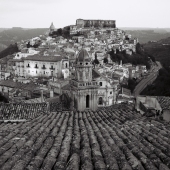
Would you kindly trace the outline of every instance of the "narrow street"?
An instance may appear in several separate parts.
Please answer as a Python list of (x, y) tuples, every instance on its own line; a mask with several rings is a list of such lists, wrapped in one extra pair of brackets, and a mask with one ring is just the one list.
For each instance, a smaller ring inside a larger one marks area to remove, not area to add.
[(152, 84), (153, 82), (156, 78), (159, 72), (159, 68), (160, 69), (162, 68), (162, 64), (161, 66), (160, 62), (157, 61), (156, 64), (157, 62), (157, 66), (154, 66), (152, 70), (152, 72), (150, 72), (148, 76), (139, 82), (139, 83), (136, 87), (133, 92), (134, 97), (135, 96), (139, 95), (142, 90), (149, 84)]

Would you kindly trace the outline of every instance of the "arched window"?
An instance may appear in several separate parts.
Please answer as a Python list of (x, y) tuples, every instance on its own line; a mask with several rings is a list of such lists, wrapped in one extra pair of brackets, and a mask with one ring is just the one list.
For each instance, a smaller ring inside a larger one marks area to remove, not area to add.
[(79, 80), (82, 80), (83, 78), (83, 73), (81, 72), (79, 72)]
[(86, 72), (85, 75), (86, 75), (86, 79), (88, 79), (89, 75), (89, 72)]
[(103, 104), (103, 100), (102, 97), (99, 97), (99, 100), (98, 104), (101, 105)]
[(86, 97), (86, 108), (89, 108), (89, 102), (90, 96), (88, 94)]

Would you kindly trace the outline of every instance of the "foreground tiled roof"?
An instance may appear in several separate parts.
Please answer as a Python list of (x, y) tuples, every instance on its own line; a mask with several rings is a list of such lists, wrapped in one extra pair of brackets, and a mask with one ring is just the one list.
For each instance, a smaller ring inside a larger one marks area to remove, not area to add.
[(0, 123), (0, 170), (9, 170), (7, 169), (19, 170), (23, 169), (32, 170), (36, 170), (40, 169), (47, 170), (77, 170), (81, 169), (86, 170), (143, 170), (168, 170), (170, 167), (170, 128), (165, 124), (155, 121), (149, 122), (148, 120), (129, 108), (125, 105), (117, 106), (113, 106), (115, 107), (103, 108), (95, 112), (88, 111), (86, 112), (65, 112), (51, 113), (47, 115), (42, 115), (30, 121), (23, 123)]
[(0, 81), (0, 86), (2, 86), (14, 88), (19, 88), (22, 84), (19, 82), (15, 82), (12, 80), (4, 80)]
[(164, 109), (170, 110), (170, 97), (161, 96), (157, 96), (157, 99), (160, 104), (163, 110)]

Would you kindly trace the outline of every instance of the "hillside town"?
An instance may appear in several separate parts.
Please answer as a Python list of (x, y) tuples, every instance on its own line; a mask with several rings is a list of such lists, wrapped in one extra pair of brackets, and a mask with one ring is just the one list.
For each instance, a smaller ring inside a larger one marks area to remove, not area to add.
[[(45, 170), (142, 170), (169, 170), (170, 166), (170, 97), (160, 96), (143, 96), (139, 95), (142, 89), (152, 84), (157, 77), (162, 66), (159, 61), (154, 61), (146, 56), (150, 63), (150, 68), (143, 64), (135, 64), (131, 62), (124, 63), (123, 60), (114, 61), (111, 54), (116, 54), (122, 52), (130, 58), (137, 53), (138, 39), (132, 37), (124, 31), (116, 28), (116, 20), (90, 20), (76, 19), (76, 25), (71, 25), (63, 30), (55, 28), (53, 22), (46, 33), (42, 35), (18, 42), (17, 45), (19, 51), (0, 59), (0, 91), (1, 97), (5, 97), (8, 101), (0, 102), (0, 169), (5, 170), (36, 170), (40, 169)], [(137, 83), (133, 90), (127, 88), (130, 80), (135, 80)], [(59, 35), (61, 31), (66, 31), (67, 37)]]
[[(76, 25), (70, 25), (70, 32), (71, 38), (65, 38), (61, 36), (56, 36), (55, 33), (56, 29), (53, 23), (51, 25), (48, 31), (43, 35), (27, 40), (23, 40), (17, 43), (18, 49), (21, 51), (5, 57), (0, 60), (0, 92), (4, 95), (8, 97), (10, 102), (19, 102), (21, 101), (26, 103), (35, 102), (42, 102), (50, 100), (53, 98), (57, 100), (63, 93), (67, 93), (69, 98), (73, 98), (74, 95), (68, 92), (71, 87), (74, 83), (81, 82), (81, 87), (84, 81), (90, 83), (94, 81), (97, 95), (96, 94), (95, 101), (96, 105), (94, 111), (97, 107), (104, 106), (109, 106), (115, 103), (120, 103), (125, 101), (132, 102), (131, 90), (122, 88), (121, 84), (127, 84), (128, 78), (134, 78), (140, 80), (141, 76), (148, 72), (145, 65), (133, 65), (130, 63), (122, 64), (122, 61), (118, 62), (113, 62), (108, 51), (112, 51), (116, 54), (117, 51), (125, 51), (129, 56), (136, 52), (136, 44), (139, 42), (137, 38), (131, 38), (131, 36), (124, 31), (117, 28), (114, 20), (87, 20), (77, 19)], [(79, 110), (84, 110), (85, 106), (82, 108), (76, 108)], [(127, 95), (122, 95), (123, 91)], [(73, 104), (74, 109), (77, 104)], [(74, 99), (80, 101), (77, 97)]]

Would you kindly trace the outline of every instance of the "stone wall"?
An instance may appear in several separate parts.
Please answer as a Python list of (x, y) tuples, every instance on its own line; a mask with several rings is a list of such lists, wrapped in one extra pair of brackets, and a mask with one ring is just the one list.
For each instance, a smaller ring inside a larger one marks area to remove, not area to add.
[(76, 21), (76, 25), (79, 26), (83, 27), (81, 28), (86, 27), (107, 27), (116, 28), (116, 21), (114, 20), (89, 20), (77, 19)]

